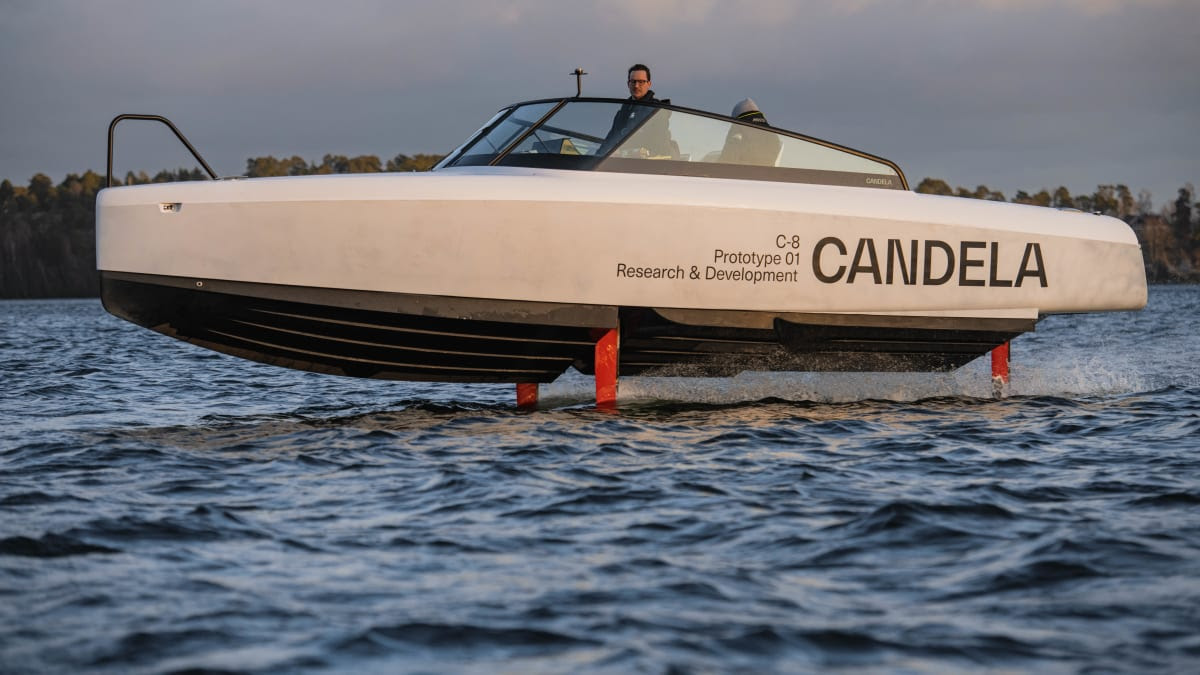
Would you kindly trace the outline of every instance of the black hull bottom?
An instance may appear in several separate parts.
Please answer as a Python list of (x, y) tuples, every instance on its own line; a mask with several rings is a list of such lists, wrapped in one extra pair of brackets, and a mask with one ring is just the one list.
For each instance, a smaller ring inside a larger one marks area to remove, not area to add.
[(586, 374), (594, 371), (594, 343), (604, 329), (620, 325), (619, 375), (654, 374), (689, 376), (727, 376), (746, 370), (803, 371), (943, 371), (955, 369), (1034, 326), (1030, 320), (922, 319), (814, 315), (798, 322), (793, 315), (765, 321), (759, 316), (754, 327), (729, 326), (731, 313), (711, 312), (715, 325), (696, 325), (669, 320), (653, 309), (557, 305), (274, 286), (102, 272), (102, 299), (108, 312), (164, 334), (220, 352), (263, 363), (309, 371), (366, 378), (458, 382), (550, 382), (572, 366)]

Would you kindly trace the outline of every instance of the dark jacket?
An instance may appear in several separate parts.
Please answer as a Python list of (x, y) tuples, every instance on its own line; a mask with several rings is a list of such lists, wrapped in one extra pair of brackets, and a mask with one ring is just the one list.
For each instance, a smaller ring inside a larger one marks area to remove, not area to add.
[[(766, 166), (774, 166), (778, 160), (782, 143), (776, 134), (736, 125), (732, 125), (727, 135), (720, 162), (731, 164)], [(770, 127), (761, 112), (743, 114), (739, 119), (750, 122), (756, 126)]]
[[(622, 105), (614, 116), (610, 129), (601, 148), (601, 153), (607, 153), (619, 142), (642, 123), (645, 118), (655, 113), (659, 109), (634, 104), (631, 96), (628, 102)], [(674, 153), (667, 125), (667, 113), (661, 113), (650, 123), (650, 127), (639, 130), (640, 146), (647, 148), (652, 155), (673, 155)], [(657, 99), (652, 90), (636, 101), (641, 102), (668, 102), (670, 101)]]

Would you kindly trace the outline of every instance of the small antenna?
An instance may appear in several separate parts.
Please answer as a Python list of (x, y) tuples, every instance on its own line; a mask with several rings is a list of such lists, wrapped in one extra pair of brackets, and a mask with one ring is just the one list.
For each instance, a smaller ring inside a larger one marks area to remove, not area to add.
[(582, 84), (582, 76), (589, 74), (581, 68), (576, 68), (571, 74), (576, 77), (577, 85), (577, 92), (576, 97), (581, 96)]

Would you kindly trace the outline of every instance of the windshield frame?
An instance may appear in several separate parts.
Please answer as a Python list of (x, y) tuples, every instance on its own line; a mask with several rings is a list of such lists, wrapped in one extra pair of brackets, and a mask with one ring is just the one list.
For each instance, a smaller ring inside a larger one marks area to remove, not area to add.
[[(778, 127), (761, 125), (717, 113), (674, 105), (664, 101), (647, 102), (613, 98), (577, 96), (528, 100), (501, 108), (492, 119), (433, 168), (435, 170), (457, 166), (534, 166), (591, 171), (733, 178), (764, 181), (856, 186), (877, 189), (910, 189), (905, 173), (895, 162), (860, 150), (805, 134)], [(795, 139), (878, 163), (893, 171), (900, 182), (899, 186), (871, 184), (860, 178), (869, 174), (822, 169), (805, 169), (782, 167), (725, 165), (702, 162), (672, 161), (648, 161), (615, 157), (613, 153), (659, 112), (647, 115), (631, 128), (622, 140), (603, 154), (589, 157), (574, 157), (569, 165), (555, 166), (548, 163), (553, 155), (543, 154), (533, 160), (519, 159), (511, 154), (532, 134), (541, 129), (553, 130), (553, 126), (543, 126), (566, 105), (573, 102), (609, 103), (618, 106), (629, 104), (712, 119), (727, 124), (744, 126), (760, 132), (768, 131), (782, 137)], [(468, 149), (522, 107), (554, 103), (539, 119), (513, 138), (486, 163), (458, 164)]]

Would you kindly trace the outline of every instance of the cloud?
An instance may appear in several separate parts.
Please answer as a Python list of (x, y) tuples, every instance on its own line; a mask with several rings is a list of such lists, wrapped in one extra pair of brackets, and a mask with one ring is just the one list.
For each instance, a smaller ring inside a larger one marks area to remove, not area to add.
[(693, 25), (704, 22), (710, 19), (719, 4), (713, 0), (658, 0), (651, 2), (640, 0), (610, 0), (610, 2), (595, 4), (592, 9), (598, 14), (610, 12), (618, 18), (618, 22), (626, 25), (629, 29), (647, 32), (665, 32), (679, 26)]
[[(1035, 12), (1062, 9), (1085, 15), (1101, 15), (1120, 11), (1184, 5), (1192, 0), (914, 0), (906, 5), (906, 9), (914, 13), (954, 10), (972, 11), (980, 9), (996, 12)], [(832, 0), (828, 5), (836, 11), (853, 14), (889, 5), (897, 5), (893, 0)]]
[(761, 0), (751, 3), (630, 0), (579, 2), (453, 0), (443, 3), (344, 0), (335, 6), (313, 0), (182, 3), (119, 0), (91, 3), (46, 0), (10, 4), (0, 25), (0, 57), (10, 66), (0, 71), (0, 176), (20, 179), (40, 170), (57, 176), (95, 166), (103, 154), (103, 128), (117, 112), (158, 112), (175, 119), (221, 173), (235, 173), (250, 155), (391, 154), (446, 151), (502, 104), (574, 92), (573, 67), (585, 68), (584, 94), (625, 96), (625, 68), (636, 61), (652, 65), (657, 92), (687, 106), (724, 112), (746, 95), (756, 99), (774, 123), (888, 156), (912, 172), (1013, 190), (1035, 186), (1039, 168), (1054, 166), (1060, 182), (1143, 181), (1159, 195), (1163, 181), (1197, 180), (1200, 176), (1173, 176), (1200, 158), (1200, 90), (1193, 85), (1200, 58), (1200, 3), (1189, 0), (1098, 1), (1050, 0), (835, 0), (831, 3)]
[(1087, 15), (1103, 15), (1125, 10), (1135, 11), (1142, 9), (1180, 5), (1189, 0), (975, 0), (980, 6), (995, 11), (1033, 11), (1051, 9), (1057, 6), (1065, 6), (1074, 11)]
[[(672, 33), (677, 27), (718, 21), (725, 25), (765, 27), (833, 15), (847, 16), (900, 13), (914, 18), (949, 12), (1009, 12), (1034, 13), (1063, 10), (1080, 15), (1102, 15), (1116, 12), (1185, 5), (1193, 0), (911, 0), (903, 3), (892, 0), (758, 0), (748, 3), (717, 2), (713, 0), (608, 0), (588, 7), (599, 15), (608, 12), (618, 14), (630, 29), (652, 34)], [(514, 3), (526, 10), (532, 10), (539, 3)]]

